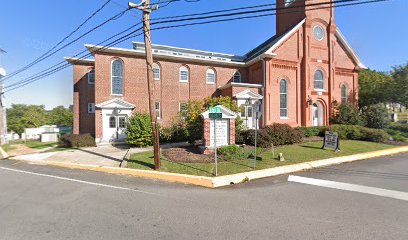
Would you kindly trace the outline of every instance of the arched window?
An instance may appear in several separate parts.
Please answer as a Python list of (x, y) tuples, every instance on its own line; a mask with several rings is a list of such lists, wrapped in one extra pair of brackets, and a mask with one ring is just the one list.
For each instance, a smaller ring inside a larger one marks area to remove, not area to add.
[(123, 62), (120, 60), (114, 60), (112, 63), (112, 74), (111, 78), (112, 84), (112, 95), (123, 95)]
[(235, 73), (233, 77), (233, 82), (239, 83), (243, 82), (242, 81), (241, 73), (239, 71), (235, 72)]
[(280, 82), (280, 117), (288, 117), (288, 85), (286, 80), (282, 79)]
[(188, 82), (189, 80), (189, 70), (186, 66), (182, 66), (181, 68), (180, 66), (180, 77), (179, 81), (182, 82)]
[(153, 68), (154, 80), (155, 80), (159, 81), (161, 77), (161, 71), (160, 67), (157, 63), (153, 63)]
[(344, 83), (341, 88), (341, 102), (343, 103), (347, 103), (347, 91), (348, 93), (347, 87)]
[(206, 73), (206, 82), (209, 84), (215, 84), (216, 82), (216, 74), (214, 70), (212, 69), (208, 69)]
[(323, 71), (319, 70), (316, 70), (315, 74), (314, 75), (314, 89), (321, 90), (325, 89), (324, 88), (324, 75)]
[(95, 82), (95, 71), (93, 67), (88, 73), (88, 84), (94, 84)]

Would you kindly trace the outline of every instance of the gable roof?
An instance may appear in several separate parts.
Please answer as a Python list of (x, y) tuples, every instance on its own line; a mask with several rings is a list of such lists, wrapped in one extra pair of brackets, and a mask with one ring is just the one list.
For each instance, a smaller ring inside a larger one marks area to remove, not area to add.
[(339, 29), (337, 26), (336, 35), (340, 41), (344, 46), (347, 51), (351, 56), (359, 68), (363, 69), (367, 69), (367, 68), (364, 64), (360, 59), (356, 53), (352, 48), (351, 46), (346, 39)]
[(245, 55), (246, 58), (245, 61), (249, 61), (255, 58), (264, 53), (272, 53), (278, 46), (289, 38), (295, 32), (303, 25), (306, 19), (303, 19), (302, 21), (290, 28), (282, 34), (276, 35), (270, 38), (261, 44), (257, 47), (246, 54)]
[(111, 109), (115, 108), (122, 109), (134, 109), (136, 106), (124, 100), (117, 98), (113, 98), (115, 99), (112, 99), (96, 105), (96, 107), (104, 109)]
[[(222, 118), (225, 119), (235, 119), (237, 116), (237, 114), (228, 108), (225, 107), (221, 105), (217, 105), (219, 106), (215, 106), (220, 108), (222, 113)], [(201, 117), (204, 119), (208, 119), (209, 117), (209, 109), (201, 114)]]
[(255, 100), (263, 99), (263, 96), (248, 89), (246, 90), (245, 90), (234, 95), (235, 98), (240, 99), (257, 99)]

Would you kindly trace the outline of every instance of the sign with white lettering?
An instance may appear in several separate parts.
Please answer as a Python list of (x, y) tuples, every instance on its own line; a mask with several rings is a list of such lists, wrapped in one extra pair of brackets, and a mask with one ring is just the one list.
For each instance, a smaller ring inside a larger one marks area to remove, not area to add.
[(324, 144), (322, 148), (322, 149), (326, 148), (330, 148), (336, 150), (334, 151), (338, 152), (340, 151), (339, 142), (339, 138), (338, 133), (329, 131), (326, 131), (325, 134), (324, 140)]
[(230, 135), (230, 128), (229, 119), (218, 119), (214, 120), (211, 120), (210, 127), (210, 147), (214, 147), (214, 122), (216, 122), (216, 130), (215, 128), (216, 136), (216, 144), (217, 148), (222, 146), (226, 146), (229, 145)]

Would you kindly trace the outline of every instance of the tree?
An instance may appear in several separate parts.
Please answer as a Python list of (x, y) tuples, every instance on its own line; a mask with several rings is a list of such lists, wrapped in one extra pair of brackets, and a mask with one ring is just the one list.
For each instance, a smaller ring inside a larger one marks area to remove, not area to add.
[(48, 123), (48, 116), (45, 109), (45, 105), (34, 105), (16, 104), (12, 104), (11, 108), (7, 109), (7, 124), (9, 129), (19, 134), (23, 133), (25, 128), (35, 128), (39, 127)]
[(366, 107), (362, 113), (362, 116), (364, 120), (365, 124), (366, 127), (380, 129), (384, 129), (388, 127), (391, 124), (390, 117), (386, 108), (383, 104), (375, 104), (377, 105), (373, 105)]
[(359, 74), (359, 108), (361, 109), (377, 103), (384, 103), (393, 102), (394, 90), (394, 81), (391, 76), (384, 73), (379, 72), (371, 70), (362, 70)]
[(333, 115), (330, 119), (330, 124), (336, 124), (355, 125), (363, 125), (363, 121), (360, 115), (358, 110), (353, 104), (347, 103), (342, 103), (342, 104), (334, 106), (335, 111)]
[(63, 106), (58, 106), (53, 109), (48, 113), (49, 115), (49, 123), (50, 125), (65, 126), (72, 126), (73, 124), (73, 113), (70, 109), (66, 108)]
[(394, 67), (392, 72), (391, 74), (394, 79), (393, 93), (392, 102), (399, 103), (404, 106), (408, 108), (408, 63), (404, 66), (400, 66)]

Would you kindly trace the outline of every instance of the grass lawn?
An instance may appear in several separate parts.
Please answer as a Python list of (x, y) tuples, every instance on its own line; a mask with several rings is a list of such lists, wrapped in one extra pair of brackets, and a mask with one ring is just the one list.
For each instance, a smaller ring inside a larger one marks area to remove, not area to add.
[(6, 152), (8, 152), (16, 148), (11, 144), (5, 144), (3, 145), (2, 146), (3, 150)]
[(28, 141), (24, 144), (28, 147), (34, 149), (44, 149), (50, 147), (52, 147), (58, 144), (59, 143), (54, 142), (52, 143), (43, 143), (39, 141)]
[[(275, 148), (275, 159), (273, 159), (271, 150), (264, 149), (261, 154), (257, 157), (256, 170), (311, 161), (361, 153), (396, 147), (395, 146), (370, 142), (369, 142), (345, 140), (340, 142), (341, 152), (336, 153), (332, 150), (321, 150), (322, 142), (313, 142), (280, 147)], [(204, 176), (213, 176), (215, 165), (212, 163), (177, 163), (171, 162), (162, 156), (162, 167), (161, 171), (168, 172)], [(241, 160), (221, 161), (218, 165), (218, 171), (219, 175), (228, 175), (242, 172), (253, 171), (253, 160)], [(147, 170), (152, 170), (154, 167), (153, 152), (145, 152), (143, 153), (132, 154), (128, 163), (127, 167), (131, 168)], [(282, 162), (277, 160), (277, 155), (282, 152), (286, 160)]]

